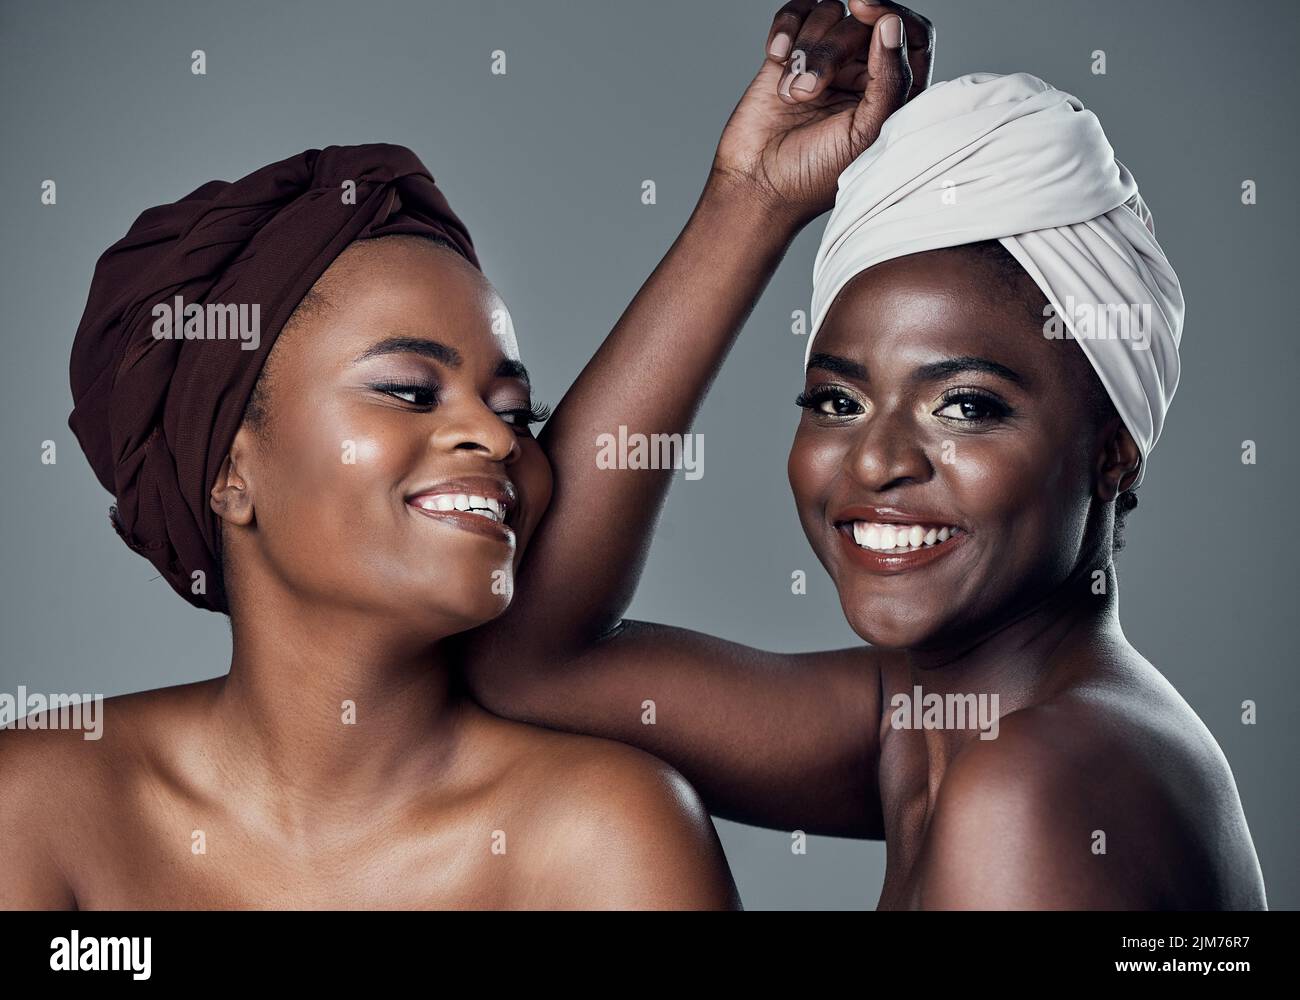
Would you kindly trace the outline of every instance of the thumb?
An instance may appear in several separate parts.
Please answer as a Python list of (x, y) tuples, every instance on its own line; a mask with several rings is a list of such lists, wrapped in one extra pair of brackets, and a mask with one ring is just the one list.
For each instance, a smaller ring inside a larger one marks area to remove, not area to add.
[(855, 157), (875, 142), (886, 119), (904, 104), (912, 82), (912, 74), (908, 59), (906, 35), (901, 17), (891, 13), (876, 22), (869, 45), (867, 65), (867, 82), (864, 94), (855, 112), (852, 127), (853, 152)]

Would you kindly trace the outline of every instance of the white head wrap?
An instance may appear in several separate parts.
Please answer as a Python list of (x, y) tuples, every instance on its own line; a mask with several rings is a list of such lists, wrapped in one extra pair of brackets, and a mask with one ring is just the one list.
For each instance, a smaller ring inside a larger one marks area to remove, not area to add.
[(1036, 283), (1056, 312), (1055, 324), (1045, 321), (1045, 336), (1070, 336), (1082, 349), (1142, 452), (1142, 474), (1177, 385), (1184, 302), (1178, 279), (1156, 240), (1152, 220), (1131, 173), (1117, 160), (1096, 116), (1076, 98), (1031, 75), (976, 73), (932, 86), (889, 117), (876, 141), (841, 174), (836, 201), (816, 259), (808, 351), (836, 296), (855, 275), (880, 262), (918, 252), (997, 238)]

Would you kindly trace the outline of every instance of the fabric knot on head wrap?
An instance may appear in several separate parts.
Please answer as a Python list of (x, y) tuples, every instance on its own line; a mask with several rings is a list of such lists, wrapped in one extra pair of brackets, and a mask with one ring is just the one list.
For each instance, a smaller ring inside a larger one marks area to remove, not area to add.
[[(180, 200), (143, 211), (125, 237), (108, 249), (97, 262), (87, 305), (71, 351), (71, 384), (75, 407), (68, 421), (101, 484), (117, 498), (111, 520), (128, 545), (148, 558), (177, 592), (197, 607), (228, 611), (220, 574), (219, 521), (208, 498), (239, 427), (257, 378), (283, 325), (317, 279), (354, 240), (410, 233), (443, 238), (478, 268), (470, 236), (416, 155), (407, 148), (386, 143), (313, 149), (265, 167), (235, 182), (211, 181)], [(216, 338), (210, 324), (159, 332), (158, 322), (174, 306), (200, 306), (221, 325), (237, 306), (257, 317), (256, 337), (236, 337), (233, 322)]]
[(1045, 317), (1045, 336), (1068, 336), (1079, 344), (1142, 453), (1140, 482), (1178, 382), (1184, 302), (1177, 276), (1155, 238), (1153, 222), (1132, 175), (1116, 158), (1096, 116), (1077, 99), (1030, 75), (975, 73), (932, 86), (889, 117), (876, 141), (841, 174), (836, 202), (816, 258), (808, 352), (837, 295), (853, 277), (877, 263), (919, 252), (997, 239), (1039, 286), (1056, 314), (1054, 322)]

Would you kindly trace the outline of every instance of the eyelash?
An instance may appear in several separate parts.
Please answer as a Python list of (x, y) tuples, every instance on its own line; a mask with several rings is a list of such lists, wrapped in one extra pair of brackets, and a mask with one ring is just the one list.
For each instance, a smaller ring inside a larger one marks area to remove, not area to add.
[[(946, 417), (941, 418), (955, 423), (976, 424), (994, 423), (1005, 419), (1012, 414), (1012, 409), (992, 394), (968, 388), (949, 390), (943, 394), (941, 410), (956, 404), (978, 405), (990, 411), (983, 416), (966, 418)], [(935, 416), (940, 415), (937, 410)]]
[[(422, 409), (430, 409), (437, 404), (437, 386), (425, 384), (411, 384), (392, 382), (381, 382), (370, 385), (372, 390), (401, 399), (403, 393), (417, 397), (412, 400), (400, 399), (408, 405)], [(497, 412), (503, 419), (508, 417), (523, 418), (521, 423), (509, 420), (505, 422), (518, 429), (526, 429), (532, 424), (544, 422), (551, 415), (551, 408), (543, 404), (533, 404), (526, 408), (516, 408)], [(424, 394), (425, 398), (421, 399), (419, 394)]]
[(547, 420), (551, 414), (551, 408), (544, 404), (534, 404), (525, 410), (521, 408), (505, 411), (500, 411), (501, 415), (523, 415), (524, 423), (513, 425), (517, 427), (526, 428), (532, 424), (541, 423)]
[(410, 384), (394, 382), (380, 382), (370, 385), (373, 390), (381, 393), (400, 398), (400, 394), (405, 393), (416, 395), (423, 393), (428, 397), (424, 402), (419, 399), (407, 400), (403, 399), (402, 401), (414, 406), (431, 407), (437, 403), (437, 386), (426, 384)]
[(812, 413), (816, 416), (832, 419), (852, 416), (857, 414), (829, 414), (819, 412), (818, 407), (826, 401), (842, 399), (847, 400), (856, 406), (860, 406), (852, 398), (847, 391), (835, 386), (825, 385), (816, 387), (806, 392), (799, 393), (795, 401), (797, 406)]
[[(988, 393), (969, 388), (947, 390), (942, 397), (940, 406), (934, 415), (952, 423), (971, 424), (985, 424), (1003, 420), (1012, 414), (1012, 409), (996, 397)], [(859, 415), (855, 413), (823, 413), (818, 408), (824, 403), (831, 400), (844, 400), (861, 410), (861, 406), (848, 391), (836, 386), (827, 385), (815, 387), (796, 396), (796, 405), (821, 418), (833, 420)], [(940, 411), (950, 406), (961, 404), (982, 406), (988, 412), (981, 416), (964, 418), (941, 416)]]

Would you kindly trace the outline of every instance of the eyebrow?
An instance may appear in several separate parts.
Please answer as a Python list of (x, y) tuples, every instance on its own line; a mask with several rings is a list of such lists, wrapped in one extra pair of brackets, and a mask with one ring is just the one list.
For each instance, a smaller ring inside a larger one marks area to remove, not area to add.
[(968, 372), (978, 372), (998, 377), (1023, 387), (1027, 382), (1026, 378), (1011, 368), (989, 359), (976, 356), (961, 356), (924, 365), (915, 370), (911, 378), (917, 381), (934, 381), (956, 374)]
[[(1020, 386), (1026, 385), (1028, 380), (1013, 369), (992, 360), (976, 356), (963, 356), (930, 363), (919, 367), (910, 376), (911, 380), (919, 382), (934, 381), (956, 374), (968, 372), (979, 372), (999, 377)], [(860, 381), (869, 381), (867, 369), (861, 364), (840, 356), (814, 352), (810, 357), (806, 370), (819, 369)]]
[(868, 374), (865, 366), (840, 356), (822, 353), (812, 353), (806, 367), (806, 372), (815, 368), (861, 381), (868, 381)]
[(531, 380), (526, 368), (520, 361), (512, 359), (503, 359), (497, 367), (494, 373), (494, 377), (503, 378), (516, 378), (531, 388)]
[[(402, 353), (412, 353), (430, 358), (450, 368), (457, 368), (464, 362), (461, 354), (454, 348), (435, 340), (405, 336), (398, 336), (385, 339), (371, 346), (354, 360), (355, 364), (374, 357)], [(519, 360), (503, 359), (494, 371), (494, 377), (518, 379), (531, 387), (531, 380), (526, 368)]]
[(374, 357), (400, 353), (412, 353), (431, 358), (448, 367), (457, 368), (462, 364), (462, 357), (456, 349), (437, 341), (422, 338), (398, 336), (385, 339), (373, 345), (354, 359), (354, 364)]

